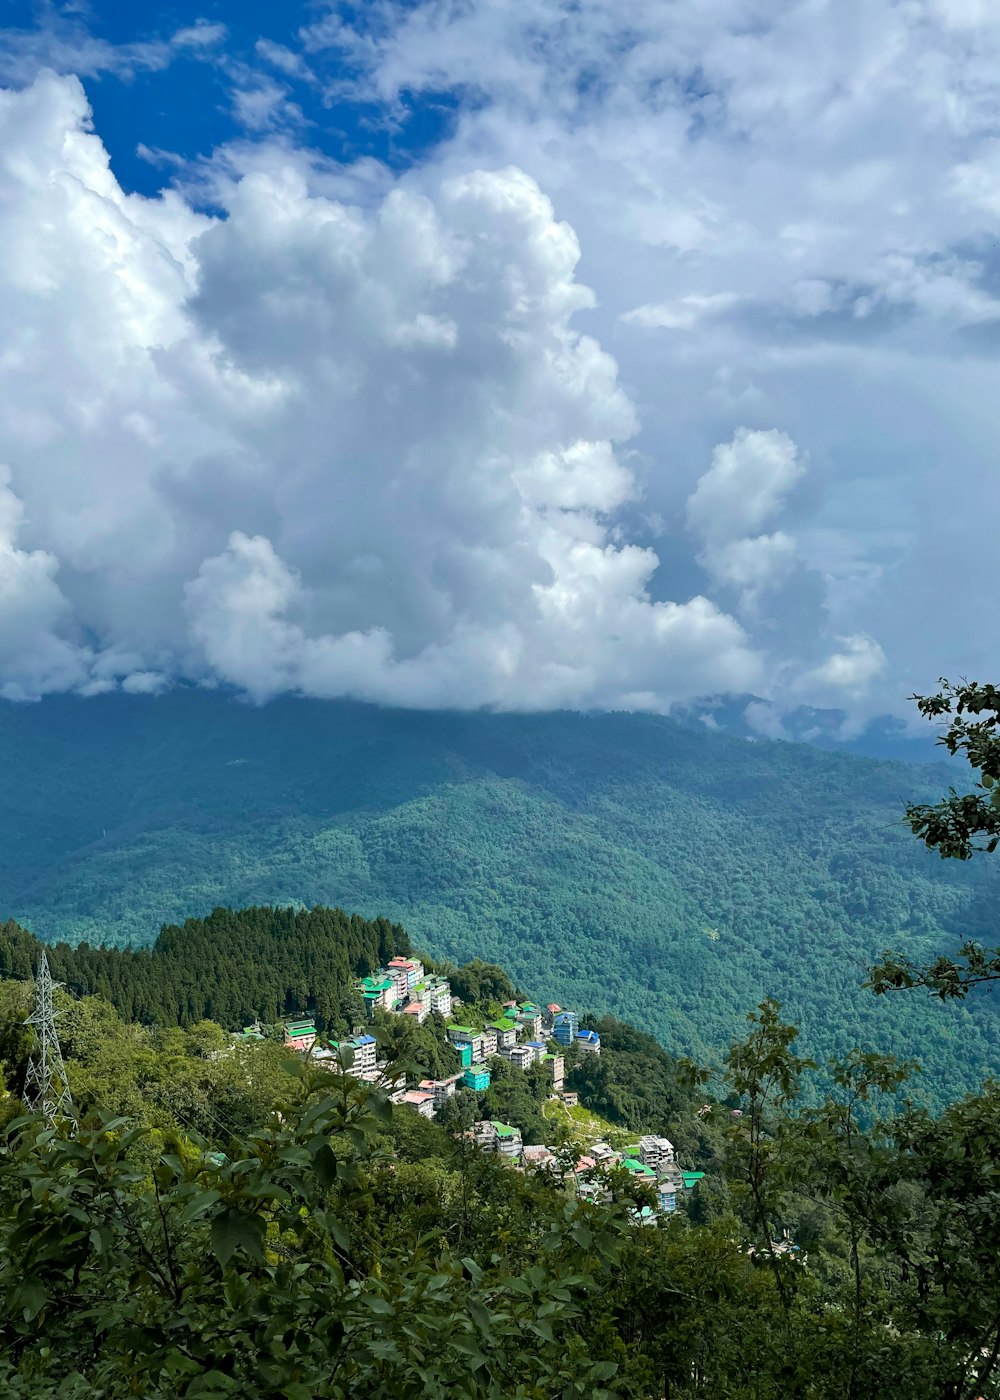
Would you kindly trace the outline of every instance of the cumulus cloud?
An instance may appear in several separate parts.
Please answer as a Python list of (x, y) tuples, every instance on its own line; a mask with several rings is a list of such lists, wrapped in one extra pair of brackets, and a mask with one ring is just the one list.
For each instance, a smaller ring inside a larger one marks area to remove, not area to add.
[(781, 530), (768, 534), (752, 534), (783, 509), (788, 496), (806, 472), (796, 445), (784, 432), (738, 429), (730, 443), (716, 445), (710, 465), (686, 503), (688, 528), (703, 543), (698, 559), (715, 584), (738, 591), (743, 612), (756, 611), (763, 594), (770, 591), (790, 577), (800, 560), (796, 538)]
[(384, 196), (350, 204), (311, 184), (308, 162), (262, 158), (250, 172), (220, 183), (224, 217), (199, 215), (176, 192), (151, 201), (119, 189), (77, 82), (45, 75), (24, 91), (0, 94), (0, 313), (10, 330), (0, 357), (0, 454), (11, 464), (3, 498), (0, 687), (14, 699), (58, 689), (156, 691), (176, 677), (235, 684), (260, 701), (282, 690), (419, 705), (668, 707), (674, 700), (762, 683), (762, 657), (742, 626), (706, 596), (655, 597), (656, 553), (630, 541), (619, 515), (643, 490), (622, 450), (639, 425), (612, 358), (575, 321), (595, 300), (578, 278), (579, 241), (535, 181), (515, 166), (395, 182)]
[(733, 540), (757, 530), (783, 506), (790, 492), (806, 471), (795, 444), (784, 432), (739, 428), (729, 443), (717, 445), (713, 453), (710, 468), (700, 479), (687, 504), (688, 525), (707, 540), (717, 541)]
[(882, 647), (870, 636), (859, 634), (839, 638), (840, 649), (832, 653), (817, 667), (804, 676), (801, 685), (804, 690), (819, 694), (827, 701), (838, 696), (849, 700), (864, 694), (873, 682), (885, 669), (886, 660)]
[[(549, 0), (529, 7), (406, 1), (351, 12), (334, 6), (302, 36), (314, 70), (345, 59), (357, 98), (381, 104), (394, 121), (445, 93), (457, 103), (456, 130), (432, 158), (438, 168), (463, 169), (516, 159), (577, 229), (599, 302), (586, 323), (612, 345), (643, 415), (634, 446), (645, 462), (645, 515), (678, 522), (715, 445), (730, 441), (736, 428), (782, 429), (809, 454), (810, 470), (795, 491), (796, 530), (756, 525), (711, 546), (701, 534), (688, 571), (663, 548), (671, 575), (760, 610), (782, 631), (782, 661), (813, 671), (840, 648), (832, 636), (878, 637), (888, 664), (868, 681), (882, 706), (907, 711), (905, 696), (946, 672), (988, 671), (996, 651), (996, 623), (966, 526), (1000, 519), (1000, 476), (994, 466), (1000, 419), (992, 386), (998, 340), (1000, 173), (995, 117), (1000, 94), (1000, 12), (984, 0), (846, 0), (836, 7), (799, 0), (767, 7), (742, 0), (690, 5)], [(759, 569), (775, 581), (751, 598), (740, 579)], [(953, 527), (941, 505), (956, 489), (962, 503)], [(798, 561), (790, 574), (788, 539), (795, 539)]]

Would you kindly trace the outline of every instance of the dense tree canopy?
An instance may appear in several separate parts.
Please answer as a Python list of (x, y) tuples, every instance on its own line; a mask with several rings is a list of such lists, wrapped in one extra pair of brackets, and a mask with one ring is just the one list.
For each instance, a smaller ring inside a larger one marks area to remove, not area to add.
[[(185, 1027), (208, 1017), (234, 1030), (258, 1017), (265, 1023), (313, 1009), (323, 1028), (344, 1032), (363, 1018), (363, 1007), (354, 987), (357, 978), (381, 967), (389, 957), (412, 952), (403, 927), (383, 919), (368, 921), (340, 910), (257, 907), (243, 910), (217, 909), (205, 919), (187, 919), (182, 927), (165, 926), (151, 948), (126, 950), (57, 944), (48, 950), (52, 975), (77, 994), (98, 993), (114, 1004), (126, 1018)], [(0, 977), (32, 977), (40, 944), (33, 936), (10, 921), (0, 928)]]
[(533, 715), (405, 713), (352, 704), (282, 700), (258, 710), (216, 695), (178, 691), (152, 701), (122, 695), (0, 708), (0, 766), (17, 799), (0, 811), (0, 909), (48, 940), (149, 944), (161, 928), (220, 906), (330, 904), (403, 924), (415, 946), (440, 959), (500, 964), (518, 987), (547, 1001), (617, 1016), (655, 1035), (669, 1049), (705, 1061), (729, 1044), (747, 1007), (773, 995), (797, 1024), (811, 1053), (846, 1055), (857, 1044), (906, 1057), (917, 1043), (926, 1048), (925, 1071), (913, 1092), (935, 1103), (977, 1085), (1000, 1052), (1000, 1019), (977, 1000), (940, 1009), (916, 997), (876, 1003), (860, 988), (866, 970), (888, 946), (923, 964), (965, 938), (990, 939), (1000, 874), (989, 862), (940, 861), (911, 838), (902, 815), (907, 803), (931, 803), (947, 783), (947, 773), (772, 741), (749, 742), (652, 715)]
[[(950, 789), (945, 798), (933, 804), (910, 804), (906, 816), (914, 834), (944, 859), (969, 860), (976, 851), (994, 852), (1000, 842), (1000, 688), (975, 682), (951, 683), (942, 677), (940, 691), (930, 696), (913, 696), (921, 713), (928, 719), (950, 721), (938, 740), (951, 754), (964, 756), (976, 777), (971, 790)], [(976, 939), (964, 939), (955, 955), (943, 954), (924, 964), (899, 952), (887, 952), (871, 972), (870, 983), (878, 993), (900, 988), (925, 987), (943, 1000), (964, 999), (972, 988), (1000, 981), (1000, 947), (988, 948)]]

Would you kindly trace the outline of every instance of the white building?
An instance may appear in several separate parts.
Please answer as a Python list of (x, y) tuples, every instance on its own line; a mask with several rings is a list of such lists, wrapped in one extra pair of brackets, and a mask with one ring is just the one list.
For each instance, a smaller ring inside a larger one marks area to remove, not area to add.
[(666, 1138), (653, 1135), (647, 1135), (640, 1138), (639, 1145), (639, 1161), (644, 1165), (650, 1167), (659, 1173), (674, 1165), (675, 1156), (673, 1144)]
[(435, 1012), (445, 1017), (452, 1015), (453, 1001), (450, 984), (442, 979), (432, 984), (430, 988), (429, 1006), (430, 1012)]
[(504, 1057), (508, 1059), (512, 1065), (521, 1070), (526, 1070), (534, 1061), (534, 1052), (526, 1045), (514, 1045), (503, 1052)]
[(401, 1099), (402, 1103), (412, 1108), (418, 1113), (426, 1118), (433, 1118), (435, 1109), (433, 1092), (419, 1090), (408, 1090), (404, 1092)]

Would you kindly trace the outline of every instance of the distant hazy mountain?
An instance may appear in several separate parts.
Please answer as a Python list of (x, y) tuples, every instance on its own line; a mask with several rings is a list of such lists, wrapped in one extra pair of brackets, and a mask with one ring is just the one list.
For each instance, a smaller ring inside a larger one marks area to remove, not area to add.
[(769, 738), (809, 744), (833, 752), (918, 764), (951, 763), (950, 755), (936, 742), (936, 731), (928, 726), (914, 734), (900, 719), (886, 715), (872, 719), (859, 733), (845, 732), (846, 711), (801, 706), (780, 715), (758, 697), (747, 694), (740, 696), (727, 696), (691, 704), (675, 716), (687, 726), (701, 726), (735, 737), (749, 739)]
[(161, 924), (205, 913), (218, 904), (324, 903), (404, 922), (416, 946), (459, 960), (478, 956), (500, 960), (528, 991), (540, 987), (564, 1003), (613, 1012), (655, 1032), (668, 1047), (704, 1055), (725, 1043), (753, 1005), (768, 993), (782, 999), (815, 1054), (833, 1054), (860, 1043), (926, 1059), (925, 1086), (933, 1095), (950, 1094), (1000, 1067), (1000, 1022), (987, 996), (971, 1007), (943, 1008), (917, 994), (877, 1000), (859, 989), (866, 965), (887, 945), (927, 954), (970, 932), (990, 937), (998, 883), (991, 862), (945, 863), (919, 845), (900, 822), (906, 799), (940, 793), (948, 774), (784, 742), (748, 742), (705, 727), (646, 715), (499, 715), (389, 711), (349, 703), (282, 700), (258, 710), (217, 693), (177, 691), (163, 697), (54, 698), (33, 706), (0, 707), (0, 757), (6, 790), (0, 818), (0, 909), (46, 937), (119, 942), (152, 940)]

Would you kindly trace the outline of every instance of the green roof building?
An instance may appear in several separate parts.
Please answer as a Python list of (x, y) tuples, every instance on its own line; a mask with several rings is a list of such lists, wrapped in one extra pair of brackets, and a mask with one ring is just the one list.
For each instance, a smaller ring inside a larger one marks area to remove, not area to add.
[(483, 1064), (471, 1064), (465, 1071), (461, 1082), (466, 1086), (476, 1092), (482, 1092), (489, 1088), (491, 1080), (490, 1071)]

